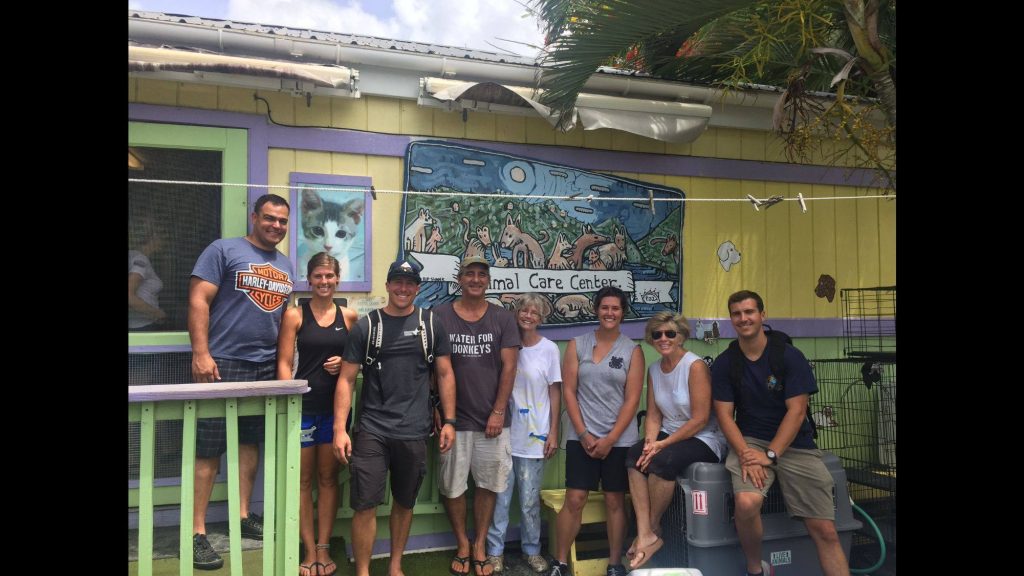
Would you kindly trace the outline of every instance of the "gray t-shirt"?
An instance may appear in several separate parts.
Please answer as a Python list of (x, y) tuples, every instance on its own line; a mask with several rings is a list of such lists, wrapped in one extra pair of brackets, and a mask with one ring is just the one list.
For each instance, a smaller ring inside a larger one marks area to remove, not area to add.
[(275, 360), (278, 335), (285, 304), (292, 290), (293, 266), (289, 259), (277, 250), (266, 251), (258, 248), (244, 238), (217, 239), (202, 252), (192, 272), (193, 276), (212, 283), (219, 288), (210, 308), (210, 321), (208, 335), (210, 353), (212, 357), (242, 360), (260, 363)]
[[(625, 399), (625, 385), (633, 351), (637, 346), (633, 341), (621, 333), (608, 353), (604, 356), (599, 365), (593, 362), (593, 351), (596, 341), (594, 332), (588, 332), (574, 338), (579, 365), (577, 375), (577, 399), (586, 429), (598, 437), (607, 436), (613, 429)], [(629, 447), (638, 441), (639, 437), (636, 427), (631, 423), (616, 441), (614, 447)], [(568, 426), (567, 440), (580, 440), (573, 426)]]
[[(459, 317), (451, 303), (445, 303), (434, 309), (437, 317), (447, 330), (451, 344), (452, 363), (456, 381), (457, 431), (485, 431), (487, 420), (494, 406), (502, 367), (501, 350), (505, 348), (521, 348), (519, 331), (512, 313), (498, 306), (488, 303), (488, 307), (481, 319), (475, 322), (468, 322)], [(511, 412), (506, 409), (503, 427), (511, 427)]]
[[(375, 364), (371, 367), (365, 364), (369, 326), (367, 317), (362, 317), (352, 328), (343, 356), (345, 362), (357, 364), (362, 367), (363, 380), (361, 398), (355, 429), (394, 439), (405, 440), (416, 440), (428, 437), (432, 426), (429, 399), (430, 375), (433, 369), (424, 356), (422, 340), (419, 331), (419, 311), (415, 308), (412, 314), (402, 317), (391, 316), (380, 311), (383, 329), (381, 348)], [(434, 317), (434, 357), (451, 355), (447, 331)], [(371, 311), (375, 324), (377, 321), (377, 311)], [(429, 322), (428, 315), (424, 312), (424, 322)]]

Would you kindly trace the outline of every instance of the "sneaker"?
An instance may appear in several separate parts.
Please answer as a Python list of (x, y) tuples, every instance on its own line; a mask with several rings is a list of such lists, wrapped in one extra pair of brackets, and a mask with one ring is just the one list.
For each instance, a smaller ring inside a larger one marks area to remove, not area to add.
[(486, 558), (486, 563), (492, 565), (494, 573), (499, 573), (503, 572), (504, 568), (504, 559), (503, 555), (488, 555)]
[(528, 564), (533, 571), (539, 573), (543, 573), (549, 570), (550, 566), (546, 559), (541, 555), (528, 555), (524, 554), (523, 557), (524, 561)]
[(752, 576), (774, 576), (774, 568), (771, 564), (766, 561), (762, 560), (761, 563), (761, 570), (762, 570), (761, 574)]
[(259, 515), (250, 512), (249, 516), (241, 519), (241, 533), (243, 537), (263, 541), (263, 526), (262, 519)]
[(206, 570), (215, 570), (221, 568), (224, 562), (220, 555), (215, 551), (209, 542), (205, 534), (195, 534), (193, 537), (193, 564), (195, 569)]
[(547, 576), (572, 576), (568, 566), (556, 560), (551, 564), (551, 569)]
[(606, 573), (606, 576), (627, 576), (628, 572), (622, 563), (617, 565), (608, 565)]

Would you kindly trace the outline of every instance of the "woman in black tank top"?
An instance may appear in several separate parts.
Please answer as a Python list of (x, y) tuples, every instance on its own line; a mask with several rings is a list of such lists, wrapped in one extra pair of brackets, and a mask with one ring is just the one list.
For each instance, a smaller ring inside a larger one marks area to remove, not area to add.
[[(340, 277), (340, 265), (337, 259), (321, 251), (309, 260), (307, 272), (312, 298), (297, 307), (289, 308), (284, 314), (278, 342), (277, 379), (292, 379), (295, 349), (300, 354), (293, 378), (307, 380), (310, 390), (303, 397), (301, 431), (300, 534), (305, 550), (305, 557), (300, 566), (300, 576), (315, 574), (329, 575), (337, 571), (329, 554), (329, 542), (338, 507), (338, 475), (339, 463), (333, 452), (333, 399), (345, 345), (348, 339), (350, 326), (356, 322), (356, 311), (335, 304), (333, 299)], [(314, 535), (312, 489), (314, 478), (318, 479), (319, 496), (317, 506), (319, 534)]]

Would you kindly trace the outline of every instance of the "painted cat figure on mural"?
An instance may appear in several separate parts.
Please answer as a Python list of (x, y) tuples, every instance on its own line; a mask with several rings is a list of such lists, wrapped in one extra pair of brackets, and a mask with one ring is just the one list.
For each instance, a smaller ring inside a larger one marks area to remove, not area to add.
[(350, 253), (350, 249), (361, 231), (361, 222), (366, 202), (361, 197), (341, 203), (324, 199), (315, 189), (303, 188), (300, 202), (302, 235), (298, 240), (299, 270), (305, 270), (305, 264), (312, 255), (322, 251), (327, 253), (339, 260), (343, 278), (353, 278), (355, 271), (350, 268), (350, 256), (357, 256)]

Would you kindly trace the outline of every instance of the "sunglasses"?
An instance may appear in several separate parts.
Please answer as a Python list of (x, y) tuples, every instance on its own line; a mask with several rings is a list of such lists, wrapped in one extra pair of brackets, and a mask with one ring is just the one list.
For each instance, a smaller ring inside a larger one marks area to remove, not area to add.
[(652, 331), (652, 339), (655, 340), (661, 339), (663, 335), (670, 339), (675, 339), (678, 333), (673, 330), (667, 330), (665, 331)]

